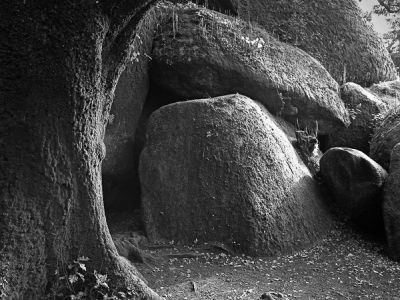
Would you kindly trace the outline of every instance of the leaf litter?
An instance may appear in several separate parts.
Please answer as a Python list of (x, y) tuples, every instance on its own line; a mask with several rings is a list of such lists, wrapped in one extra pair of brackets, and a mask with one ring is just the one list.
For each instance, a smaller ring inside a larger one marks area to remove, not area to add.
[(349, 228), (346, 224), (338, 223), (327, 237), (309, 248), (290, 254), (273, 257), (250, 257), (243, 255), (236, 255), (227, 247), (219, 243), (202, 244), (198, 243), (188, 246), (171, 243), (156, 245), (148, 245), (142, 250), (159, 259), (154, 265), (135, 264), (153, 289), (166, 299), (208, 299), (212, 300), (241, 299), (375, 299), (400, 299), (400, 264), (390, 260), (385, 253), (384, 242), (364, 235)]

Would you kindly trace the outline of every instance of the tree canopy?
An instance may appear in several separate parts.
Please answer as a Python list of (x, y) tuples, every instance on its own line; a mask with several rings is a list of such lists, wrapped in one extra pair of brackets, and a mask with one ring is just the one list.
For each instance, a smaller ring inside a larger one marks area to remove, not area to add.
[(399, 16), (400, 10), (400, 0), (377, 0), (378, 4), (374, 5), (373, 12), (378, 15), (382, 15), (387, 17), (387, 21), (390, 23), (391, 29), (389, 32), (385, 33), (383, 37), (386, 42), (387, 49), (391, 53), (395, 53), (399, 52), (400, 30), (400, 20)]

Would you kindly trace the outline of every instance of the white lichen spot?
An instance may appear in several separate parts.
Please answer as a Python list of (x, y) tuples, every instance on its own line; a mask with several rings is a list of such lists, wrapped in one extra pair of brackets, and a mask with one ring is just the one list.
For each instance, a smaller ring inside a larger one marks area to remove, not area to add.
[(250, 46), (254, 47), (258, 49), (264, 48), (265, 42), (263, 38), (259, 38), (253, 39), (253, 40), (248, 37), (241, 36), (240, 39), (244, 42)]
[(140, 52), (136, 51), (135, 50), (132, 54), (131, 62), (132, 61), (140, 62), (139, 61)]

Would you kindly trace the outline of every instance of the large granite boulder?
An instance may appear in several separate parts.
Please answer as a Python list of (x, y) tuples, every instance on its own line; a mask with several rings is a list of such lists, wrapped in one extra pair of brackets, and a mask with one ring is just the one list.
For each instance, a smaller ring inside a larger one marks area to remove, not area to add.
[(370, 156), (387, 170), (389, 169), (390, 161), (390, 155), (393, 148), (396, 144), (400, 142), (400, 110), (397, 106), (385, 112), (383, 119), (380, 123), (376, 128), (372, 137), (370, 145)]
[(338, 128), (329, 134), (329, 148), (334, 147), (346, 147), (356, 149), (368, 154), (370, 149), (370, 142), (374, 129), (376, 116), (386, 110), (387, 105), (378, 97), (366, 89), (357, 84), (349, 82), (345, 84), (341, 87), (341, 97), (344, 102), (346, 107), (349, 111), (351, 122), (350, 126), (346, 128)]
[(162, 107), (153, 113), (149, 120), (146, 145), (141, 155), (139, 167), (145, 227), (149, 240), (173, 240), (185, 243), (215, 241), (221, 242), (237, 251), (253, 255), (272, 255), (292, 251), (312, 243), (324, 234), (329, 227), (331, 219), (322, 200), (315, 182), (292, 146), (288, 138), (274, 121), (272, 116), (266, 113), (253, 100), (237, 94), (215, 98), (180, 102)]
[[(395, 80), (397, 76), (396, 69), (382, 40), (372, 28), (363, 20), (361, 11), (356, 0), (267, 0), (224, 0), (221, 6), (210, 5), (211, 8), (215, 7), (236, 15), (249, 22), (256, 22), (282, 41), (292, 44), (302, 49), (320, 61), (333, 77), (337, 81), (341, 83), (348, 82), (354, 82), (366, 86), (383, 81)], [(210, 2), (209, 0), (201, 1), (199, 3)]]
[(390, 257), (400, 262), (400, 143), (396, 144), (391, 153), (390, 169), (388, 178), (385, 185), (383, 208), (383, 215)]
[(329, 132), (331, 128), (350, 124), (348, 113), (338, 94), (338, 84), (318, 61), (303, 51), (293, 46), (280, 42), (261, 28), (254, 26), (249, 27), (248, 23), (192, 4), (184, 6), (165, 5), (159, 31), (155, 39), (151, 68), (151, 77), (155, 82), (179, 95), (181, 100), (218, 96), (238, 92), (262, 103), (271, 113), (280, 115), (294, 123), (298, 120), (301, 127), (312, 126), (318, 122), (320, 132)]
[(145, 103), (149, 88), (149, 59), (151, 52), (157, 21), (155, 13), (155, 8), (151, 8), (143, 17), (139, 23), (137, 29), (137, 33), (133, 43), (135, 50), (131, 61), (121, 75), (116, 88), (114, 101), (111, 110), (105, 134), (104, 141), (106, 148), (106, 156), (102, 164), (104, 199), (106, 207), (116, 207), (139, 206), (140, 200), (137, 167), (134, 160), (135, 134), (144, 103)]
[(332, 148), (325, 152), (320, 161), (320, 173), (323, 181), (330, 191), (336, 204), (343, 212), (360, 225), (367, 229), (375, 231), (379, 231), (383, 229), (382, 216), (382, 191), (385, 180), (387, 176), (387, 172), (378, 164), (361, 151), (349, 148), (336, 147)]

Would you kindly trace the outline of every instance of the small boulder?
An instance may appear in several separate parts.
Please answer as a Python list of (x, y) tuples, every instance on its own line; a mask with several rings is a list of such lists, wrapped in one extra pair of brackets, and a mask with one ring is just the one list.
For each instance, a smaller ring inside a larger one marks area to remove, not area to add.
[(345, 105), (349, 112), (351, 122), (350, 126), (346, 128), (340, 127), (333, 131), (329, 136), (329, 147), (345, 147), (357, 149), (367, 154), (369, 153), (370, 145), (369, 143), (373, 133), (375, 123), (374, 122), (375, 116), (385, 110), (386, 104), (373, 94), (359, 85), (350, 82), (345, 84), (341, 88), (341, 97)]
[(332, 194), (336, 205), (348, 216), (360, 225), (369, 230), (375, 231), (379, 231), (383, 228), (381, 211), (382, 199), (382, 191), (383, 185), (387, 176), (387, 172), (378, 164), (361, 151), (349, 148), (336, 147), (328, 150), (322, 157), (320, 161), (320, 174), (324, 182)]
[(151, 115), (148, 125), (146, 145), (141, 155), (139, 168), (142, 191), (142, 199), (146, 232), (151, 241), (168, 239), (186, 243), (219, 241), (234, 250), (252, 255), (271, 255), (288, 252), (301, 248), (315, 241), (325, 233), (331, 223), (331, 219), (327, 211), (315, 182), (284, 133), (275, 123), (272, 116), (268, 115), (251, 99), (237, 94), (214, 98), (174, 103), (160, 108)]
[(393, 148), (396, 144), (400, 142), (400, 110), (398, 107), (394, 107), (386, 112), (383, 117), (383, 119), (380, 123), (376, 128), (372, 137), (370, 145), (370, 157), (379, 163), (383, 167), (387, 170), (389, 169), (390, 161), (390, 155)]
[(389, 254), (395, 261), (400, 261), (400, 143), (396, 144), (391, 153), (390, 170), (385, 186), (383, 208), (383, 215), (389, 250)]

